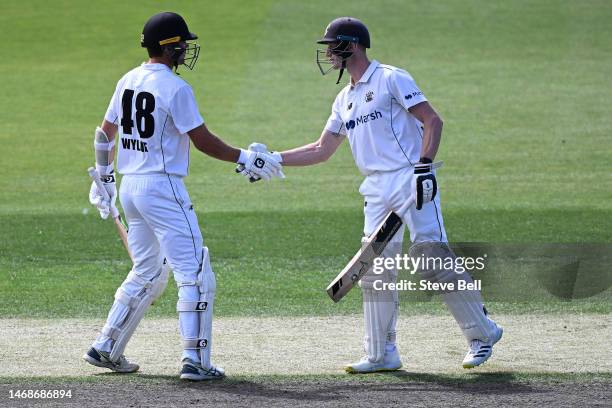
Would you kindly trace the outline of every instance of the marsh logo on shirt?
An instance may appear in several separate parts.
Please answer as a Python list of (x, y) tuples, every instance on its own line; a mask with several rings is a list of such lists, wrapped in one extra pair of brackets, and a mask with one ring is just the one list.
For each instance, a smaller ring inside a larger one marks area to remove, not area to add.
[(419, 91), (416, 91), (411, 94), (406, 95), (405, 98), (405, 99), (409, 100), (413, 98), (411, 97), (417, 97), (415, 96), (423, 95), (423, 92)]
[(355, 128), (361, 124), (378, 119), (378, 118), (382, 118), (383, 116), (381, 112), (377, 110), (373, 112), (356, 118), (356, 120), (349, 120), (345, 125), (347, 130), (350, 130)]

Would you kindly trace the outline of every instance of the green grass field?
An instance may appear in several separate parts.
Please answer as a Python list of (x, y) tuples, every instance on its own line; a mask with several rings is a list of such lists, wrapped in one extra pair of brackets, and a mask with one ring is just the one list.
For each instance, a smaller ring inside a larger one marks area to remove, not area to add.
[[(88, 202), (89, 180), (85, 170), (93, 164), (92, 140), (94, 127), (100, 123), (118, 78), (146, 58), (138, 43), (143, 23), (156, 11), (171, 10), (184, 14), (191, 30), (200, 36), (201, 56), (193, 72), (182, 70), (181, 76), (191, 84), (208, 127), (231, 144), (242, 147), (259, 140), (276, 151), (313, 141), (320, 135), (339, 87), (334, 76), (321, 77), (314, 61), (316, 41), (330, 20), (342, 14), (363, 18), (372, 35), (371, 58), (407, 69), (444, 119), (443, 141), (438, 156), (446, 165), (438, 172), (448, 238), (456, 242), (530, 243), (612, 243), (612, 145), (610, 138), (612, 127), (612, 4), (607, 1), (437, 1), (299, 1), (283, 0), (204, 2), (117, 2), (29, 1), (0, 3), (3, 97), (0, 101), (0, 142), (4, 151), (0, 184), (0, 318), (105, 318), (115, 290), (131, 266), (110, 222), (103, 222)], [(218, 317), (359, 314), (362, 306), (357, 290), (336, 306), (323, 289), (358, 249), (362, 226), (362, 201), (357, 190), (361, 180), (346, 142), (328, 163), (308, 168), (285, 168), (286, 180), (251, 185), (234, 173), (233, 166), (192, 151), (190, 173), (186, 181), (212, 260), (218, 284), (215, 312)], [(569, 301), (535, 295), (532, 301), (501, 299), (488, 306), (495, 313), (588, 313), (609, 316), (612, 306), (610, 289), (592, 298)], [(176, 289), (172, 282), (150, 315), (175, 317)], [(439, 302), (412, 302), (402, 313), (445, 313)]]

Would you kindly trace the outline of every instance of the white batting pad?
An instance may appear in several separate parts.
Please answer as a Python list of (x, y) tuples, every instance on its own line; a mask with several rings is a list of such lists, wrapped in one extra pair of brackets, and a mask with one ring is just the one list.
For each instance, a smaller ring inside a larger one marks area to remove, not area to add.
[(154, 300), (158, 298), (166, 288), (170, 266), (164, 263), (160, 263), (159, 273), (150, 281), (135, 274), (133, 269), (128, 275), (123, 283), (117, 290), (115, 296), (115, 301), (106, 322), (96, 343), (100, 349), (105, 349), (101, 345), (108, 344), (108, 340), (112, 339), (112, 345), (110, 351), (110, 357), (111, 361), (117, 361), (123, 354), (127, 344), (144, 315)]
[(211, 365), (210, 356), (212, 344), (212, 321), (214, 300), (216, 289), (216, 280), (210, 264), (208, 248), (203, 247), (202, 266), (195, 281), (176, 282), (179, 287), (179, 300), (176, 305), (179, 313), (179, 321), (184, 350), (191, 356), (190, 350), (198, 353), (201, 366), (208, 369)]
[[(449, 310), (457, 322), (468, 342), (477, 339), (488, 342), (494, 331), (493, 325), (484, 312), (483, 301), (480, 291), (476, 290), (457, 290), (442, 293), (442, 297)], [(420, 242), (412, 245), (410, 252), (410, 257), (427, 257), (444, 259), (448, 257), (455, 258), (454, 254), (446, 242)], [(426, 270), (419, 270), (423, 278), (433, 282), (447, 283), (462, 280), (468, 283), (473, 283), (472, 279), (468, 272), (458, 273), (451, 269), (436, 269)]]
[[(364, 350), (370, 361), (374, 363), (384, 359), (386, 343), (395, 343), (398, 308), (398, 292), (394, 290), (377, 290), (381, 282), (394, 284), (397, 280), (397, 269), (393, 268), (384, 270), (381, 274), (375, 274), (372, 267), (366, 274), (359, 283), (362, 289), (365, 330), (364, 343)], [(393, 258), (401, 252), (402, 235), (398, 234), (385, 248), (382, 253), (383, 258)]]

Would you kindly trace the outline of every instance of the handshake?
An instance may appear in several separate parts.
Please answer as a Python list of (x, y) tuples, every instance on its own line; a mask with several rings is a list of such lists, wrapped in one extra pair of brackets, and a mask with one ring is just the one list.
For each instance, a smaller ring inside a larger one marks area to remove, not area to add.
[(249, 150), (242, 150), (238, 164), (235, 170), (238, 173), (248, 178), (252, 183), (262, 179), (269, 180), (275, 177), (286, 178), (282, 171), (282, 158), (280, 154), (276, 152), (269, 152), (265, 144), (257, 143), (253, 143), (249, 146)]

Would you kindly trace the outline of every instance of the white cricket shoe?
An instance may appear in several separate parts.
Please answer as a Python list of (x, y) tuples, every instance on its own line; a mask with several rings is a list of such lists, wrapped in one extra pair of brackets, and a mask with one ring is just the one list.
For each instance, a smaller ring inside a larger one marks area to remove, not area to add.
[(139, 365), (131, 362), (126, 359), (124, 355), (121, 355), (118, 361), (111, 361), (109, 353), (91, 347), (86, 354), (83, 355), (83, 359), (88, 363), (98, 367), (107, 368), (113, 371), (121, 373), (132, 373), (139, 370)]
[(382, 361), (375, 363), (370, 362), (369, 358), (365, 356), (358, 362), (345, 367), (345, 372), (352, 374), (360, 374), (380, 372), (399, 370), (402, 366), (401, 359), (397, 348), (396, 346), (392, 352), (386, 352)]
[(203, 368), (199, 362), (195, 362), (188, 358), (182, 360), (183, 365), (182, 369), (180, 373), (180, 379), (194, 381), (212, 380), (221, 379), (225, 377), (224, 369), (212, 366), (207, 369)]
[(463, 368), (469, 369), (480, 365), (487, 361), (492, 354), (492, 346), (502, 338), (503, 332), (503, 328), (492, 321), (491, 321), (494, 326), (495, 331), (490, 342), (485, 342), (475, 339), (470, 342), (469, 349), (462, 363)]

